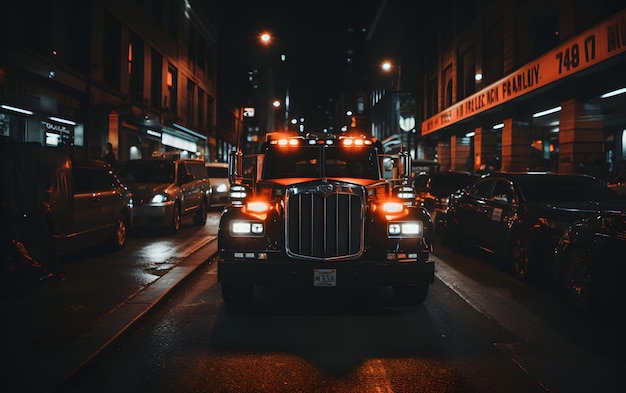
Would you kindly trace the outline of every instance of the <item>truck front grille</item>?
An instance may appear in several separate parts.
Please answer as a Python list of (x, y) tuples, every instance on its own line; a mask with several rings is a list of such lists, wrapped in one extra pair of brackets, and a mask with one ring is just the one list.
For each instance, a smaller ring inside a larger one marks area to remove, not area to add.
[(288, 196), (286, 210), (286, 246), (288, 255), (295, 258), (325, 260), (352, 259), (360, 256), (363, 251), (364, 232), (363, 223), (363, 204), (361, 196), (351, 193), (333, 193), (325, 195), (314, 192), (301, 192)]

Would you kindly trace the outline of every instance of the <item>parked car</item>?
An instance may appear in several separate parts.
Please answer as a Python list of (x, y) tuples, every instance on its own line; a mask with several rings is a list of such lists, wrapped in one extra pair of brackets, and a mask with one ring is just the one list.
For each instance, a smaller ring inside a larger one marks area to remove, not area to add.
[(212, 193), (210, 206), (224, 206), (228, 203), (230, 190), (230, 183), (228, 175), (228, 163), (214, 162), (205, 164), (208, 177), (211, 185)]
[(132, 226), (132, 215), (133, 207), (132, 194), (128, 189), (112, 171), (105, 162), (96, 160), (89, 161), (73, 160), (71, 166), (72, 170), (73, 216), (71, 222), (56, 221), (57, 232), (53, 233), (57, 246), (58, 251), (63, 254), (70, 253), (88, 247), (108, 242), (112, 250), (120, 250), (125, 247), (129, 230)]
[(58, 256), (66, 256), (89, 247), (104, 245), (110, 250), (121, 250), (126, 244), (128, 231), (132, 224), (132, 196), (129, 191), (102, 161), (92, 161), (72, 160), (62, 149), (42, 146), (38, 143), (30, 142), (25, 143), (9, 142), (0, 144), (0, 177), (5, 187), (0, 188), (0, 245), (9, 252), (2, 254), (3, 271), (7, 267), (10, 275), (12, 271), (38, 271), (45, 276), (50, 270), (54, 270)]
[(626, 171), (622, 171), (620, 174), (613, 179), (608, 182), (607, 185), (608, 187), (619, 195), (626, 197)]
[(424, 207), (429, 212), (437, 234), (440, 234), (443, 228), (445, 217), (448, 207), (449, 196), (453, 193), (468, 186), (481, 177), (479, 175), (468, 172), (444, 171), (437, 171), (433, 172), (423, 172), (414, 177), (414, 187), (416, 195), (416, 200), (419, 205)]
[(150, 158), (125, 161), (120, 164), (117, 172), (119, 176), (132, 192), (134, 199), (134, 215), (133, 219), (135, 227), (145, 227), (168, 228), (174, 232), (179, 230), (183, 218), (187, 216), (193, 216), (194, 222), (199, 225), (205, 225), (211, 193), (210, 183), (206, 175), (204, 161), (193, 159), (182, 159)]
[(509, 261), (514, 275), (521, 279), (537, 278), (544, 273), (550, 273), (553, 268), (554, 249), (560, 237), (570, 224), (606, 210), (624, 210), (624, 201), (599, 180), (591, 176), (579, 174), (561, 174), (545, 172), (523, 172), (519, 173), (496, 173), (485, 175), (468, 188), (451, 195), (444, 230), (444, 243), (454, 247), (463, 244), (479, 247)]
[(556, 259), (555, 269), (558, 282), (563, 289), (569, 302), (575, 309), (584, 310), (590, 310), (602, 305), (613, 306), (626, 301), (626, 293), (622, 278), (626, 275), (626, 266), (624, 262), (626, 254), (626, 212), (621, 212), (607, 212), (595, 215), (585, 220), (573, 224), (568, 228), (559, 241), (555, 251)]

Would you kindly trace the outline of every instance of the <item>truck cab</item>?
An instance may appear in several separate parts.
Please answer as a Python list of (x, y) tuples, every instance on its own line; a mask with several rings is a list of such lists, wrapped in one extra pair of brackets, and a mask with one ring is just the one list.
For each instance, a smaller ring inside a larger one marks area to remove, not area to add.
[(434, 237), (432, 223), (427, 212), (415, 203), (415, 195), (409, 183), (410, 161), (408, 154), (402, 152), (395, 156), (383, 154), (381, 142), (360, 136), (332, 136), (324, 135), (273, 136), (262, 145), (258, 154), (246, 155), (239, 151), (232, 154), (229, 165), (231, 184), (230, 202), (221, 215), (218, 236), (218, 279), (225, 303), (250, 304), (255, 286), (313, 287), (322, 290), (329, 288), (391, 286), (397, 304), (420, 305), (426, 298), (429, 286), (434, 280), (434, 262), (428, 258)]

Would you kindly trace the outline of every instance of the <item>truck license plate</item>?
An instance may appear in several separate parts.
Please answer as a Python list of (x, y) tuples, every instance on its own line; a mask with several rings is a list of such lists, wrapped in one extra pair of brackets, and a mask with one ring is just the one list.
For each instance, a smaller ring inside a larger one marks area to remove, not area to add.
[(317, 287), (332, 287), (336, 286), (336, 269), (314, 269), (314, 280), (313, 285)]

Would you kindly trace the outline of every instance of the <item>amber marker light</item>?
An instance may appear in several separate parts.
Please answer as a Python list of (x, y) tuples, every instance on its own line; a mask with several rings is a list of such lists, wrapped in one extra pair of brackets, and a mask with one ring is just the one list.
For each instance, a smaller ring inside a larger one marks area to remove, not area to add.
[(246, 204), (246, 210), (251, 213), (266, 213), (271, 209), (271, 205), (268, 203), (264, 201), (251, 201)]
[(382, 207), (382, 210), (386, 213), (394, 214), (395, 213), (399, 213), (403, 211), (404, 207), (403, 203), (394, 201), (392, 202), (385, 202)]

